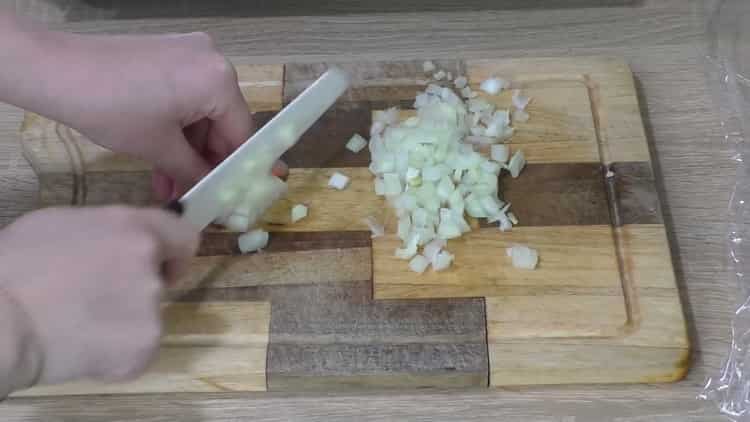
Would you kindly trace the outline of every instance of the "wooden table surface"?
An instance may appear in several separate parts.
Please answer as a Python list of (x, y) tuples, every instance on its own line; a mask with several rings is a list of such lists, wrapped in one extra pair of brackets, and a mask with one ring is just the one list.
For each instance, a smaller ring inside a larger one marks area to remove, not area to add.
[[(270, 421), (303, 420), (324, 421), (370, 420), (481, 421), (722, 421), (713, 406), (695, 399), (706, 376), (715, 373), (726, 353), (734, 287), (727, 273), (724, 241), (734, 168), (729, 145), (725, 142), (705, 76), (706, 40), (703, 15), (714, 6), (714, 1), (660, 0), (626, 1), (448, 1), (386, 0), (378, 2), (339, 0), (317, 5), (295, 0), (276, 2), (246, 2), (239, 9), (198, 0), (176, 0), (157, 2), (114, 0), (15, 0), (19, 10), (45, 20), (55, 27), (90, 33), (209, 31), (225, 53), (241, 61), (260, 62), (420, 58), (616, 55), (626, 58), (634, 71), (640, 91), (644, 121), (654, 157), (674, 259), (695, 353), (688, 379), (674, 385), (654, 385), (527, 388), (501, 390), (312, 395), (247, 394), (171, 395), (29, 399), (14, 399), (0, 404), (0, 419), (7, 421), (36, 420), (120, 420), (143, 421), (241, 420)], [(20, 110), (0, 104), (0, 227), (35, 206), (36, 178), (21, 155), (16, 136), (21, 117)]]

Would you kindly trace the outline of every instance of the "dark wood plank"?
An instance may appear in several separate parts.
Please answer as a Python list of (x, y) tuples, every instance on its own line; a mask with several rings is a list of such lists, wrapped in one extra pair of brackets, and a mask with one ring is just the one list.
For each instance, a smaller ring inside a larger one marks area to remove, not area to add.
[(505, 171), (500, 177), (500, 189), (502, 199), (512, 204), (512, 210), (519, 219), (519, 226), (597, 225), (611, 225), (608, 197), (604, 182), (604, 171), (601, 165), (594, 163), (562, 163), (560, 164), (528, 164), (519, 178), (514, 179)]
[(651, 164), (647, 162), (621, 162), (610, 165), (611, 177), (607, 177), (607, 184), (613, 198), (613, 214), (614, 224), (618, 226), (629, 224), (663, 224), (662, 214), (660, 210), (659, 199)]
[[(411, 60), (391, 62), (364, 62), (334, 63), (352, 76), (351, 86), (338, 102), (377, 101), (391, 102), (402, 100), (413, 100), (417, 91), (427, 78), (422, 69), (423, 60)], [(308, 64), (285, 64), (284, 87), (283, 99), (285, 104), (295, 97), (328, 69), (332, 63), (312, 63)], [(466, 70), (464, 62), (460, 60), (434, 60), (435, 64), (441, 69), (452, 72), (454, 75), (465, 74)]]
[(480, 299), (396, 300), (372, 301), (371, 281), (364, 282), (263, 286), (240, 288), (195, 290), (181, 300), (257, 300), (270, 301), (272, 307), (267, 371), (269, 390), (280, 391), (325, 389), (395, 387), (437, 387), (486, 386), (488, 369), (484, 301)]
[(368, 167), (370, 159), (369, 150), (367, 147), (356, 154), (350, 151), (345, 147), (348, 140), (356, 133), (368, 139), (371, 122), (372, 108), (368, 102), (349, 103), (344, 106), (335, 106), (324, 114), (313, 126), (304, 133), (298, 143), (286, 152), (281, 158), (291, 167), (296, 168), (353, 167)]
[[(358, 231), (344, 231), (342, 232), (271, 232), (269, 238), (269, 243), (263, 252), (279, 252), (313, 250), (361, 247), (371, 247), (371, 233)], [(205, 231), (202, 236), (201, 245), (197, 255), (204, 256), (242, 255), (237, 246), (237, 239), (240, 234), (220, 231)]]

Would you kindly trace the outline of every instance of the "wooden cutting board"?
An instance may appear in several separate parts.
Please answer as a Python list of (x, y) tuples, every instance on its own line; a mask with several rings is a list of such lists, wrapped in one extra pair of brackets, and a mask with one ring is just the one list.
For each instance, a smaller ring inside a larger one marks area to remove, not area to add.
[[(291, 168), (289, 195), (264, 216), (265, 227), (274, 233), (268, 249), (261, 253), (243, 256), (236, 251), (236, 235), (209, 228), (182, 290), (169, 293), (173, 302), (165, 306), (166, 335), (160, 356), (146, 376), (130, 384), (105, 386), (89, 383), (31, 389), (26, 395), (192, 391), (325, 390), (364, 388), (484, 387), (535, 384), (669, 382), (685, 376), (690, 350), (632, 75), (625, 61), (609, 58), (547, 58), (474, 61), (437, 61), (439, 67), (468, 77), (472, 87), (491, 75), (503, 76), (532, 97), (529, 122), (518, 125), (510, 149), (522, 148), (529, 162), (520, 179), (500, 178), (503, 192), (521, 221), (510, 233), (500, 233), (496, 227), (483, 227), (448, 245), (457, 258), (451, 271), (416, 275), (392, 255), (397, 242), (393, 234), (372, 240), (362, 219), (371, 215), (393, 224), (385, 203), (373, 193), (367, 149), (355, 155), (343, 147), (354, 132), (367, 136), (373, 111), (396, 105), (408, 109), (425, 82), (420, 61), (340, 64), (355, 75), (353, 86), (284, 158)], [(150, 202), (150, 170), (147, 164), (100, 148), (68, 128), (29, 113), (20, 132), (24, 151), (39, 178), (41, 205), (89, 205), (119, 202), (145, 204)], [(242, 90), (261, 125), (324, 71), (327, 64), (237, 65)], [(541, 263), (536, 271), (513, 270), (503, 248), (517, 242), (539, 249)], [(329, 190), (325, 182), (334, 171), (341, 171), (353, 179), (346, 191)], [(303, 202), (311, 208), (309, 218), (290, 225), (289, 206)], [(487, 98), (507, 107), (510, 94)]]

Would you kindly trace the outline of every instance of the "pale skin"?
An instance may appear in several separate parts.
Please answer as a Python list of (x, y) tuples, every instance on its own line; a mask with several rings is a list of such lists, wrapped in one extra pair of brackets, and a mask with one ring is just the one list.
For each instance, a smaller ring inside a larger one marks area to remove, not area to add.
[[(58, 383), (87, 378), (108, 381), (129, 380), (144, 371), (158, 348), (161, 327), (159, 303), (165, 283), (176, 282), (187, 261), (197, 251), (200, 236), (197, 230), (171, 213), (155, 209), (113, 206), (82, 209), (54, 208), (29, 213), (0, 231), (0, 397), (36, 384)], [(248, 138), (253, 130), (252, 117), (238, 87), (236, 73), (208, 35), (201, 33), (173, 35), (122, 36), (79, 35), (48, 31), (0, 10), (0, 100), (64, 123), (103, 146), (144, 159), (154, 165), (154, 195), (161, 200), (175, 199)], [(287, 169), (279, 162), (273, 172), (282, 177)]]

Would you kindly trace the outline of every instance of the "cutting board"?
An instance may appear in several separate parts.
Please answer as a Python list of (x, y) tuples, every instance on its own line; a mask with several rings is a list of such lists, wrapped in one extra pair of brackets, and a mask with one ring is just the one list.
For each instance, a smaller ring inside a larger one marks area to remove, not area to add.
[[(165, 304), (166, 334), (159, 357), (145, 376), (129, 384), (109, 385), (82, 383), (28, 390), (26, 395), (194, 391), (331, 390), (366, 388), (485, 387), (538, 384), (667, 382), (681, 379), (687, 371), (690, 349), (632, 74), (624, 60), (594, 57), (459, 61), (437, 61), (438, 67), (467, 76), (473, 88), (490, 75), (505, 77), (533, 98), (528, 110), (532, 119), (518, 125), (510, 149), (523, 149), (529, 164), (518, 179), (501, 176), (500, 185), (521, 223), (509, 233), (481, 224), (466, 237), (448, 243), (457, 260), (450, 271), (417, 275), (392, 254), (398, 242), (393, 235), (371, 239), (363, 218), (375, 215), (391, 229), (394, 221), (382, 199), (374, 194), (367, 150), (354, 154), (343, 147), (353, 133), (368, 134), (373, 111), (396, 105), (406, 110), (426, 82), (420, 61), (339, 64), (354, 75), (353, 86), (284, 158), (290, 166), (289, 195), (264, 215), (263, 224), (272, 234), (269, 247), (259, 254), (239, 255), (235, 234), (209, 228), (188, 276)], [(27, 114), (20, 133), (23, 151), (39, 177), (41, 205), (150, 204), (149, 165), (99, 147), (72, 130), (33, 114)], [(237, 65), (241, 88), (258, 123), (262, 124), (328, 68), (320, 64)], [(514, 270), (503, 249), (518, 242), (538, 248), (541, 260), (536, 271)], [(327, 189), (327, 178), (336, 170), (352, 178), (345, 191)], [(296, 202), (309, 205), (309, 218), (291, 225), (288, 210)], [(508, 107), (510, 93), (486, 99)]]

